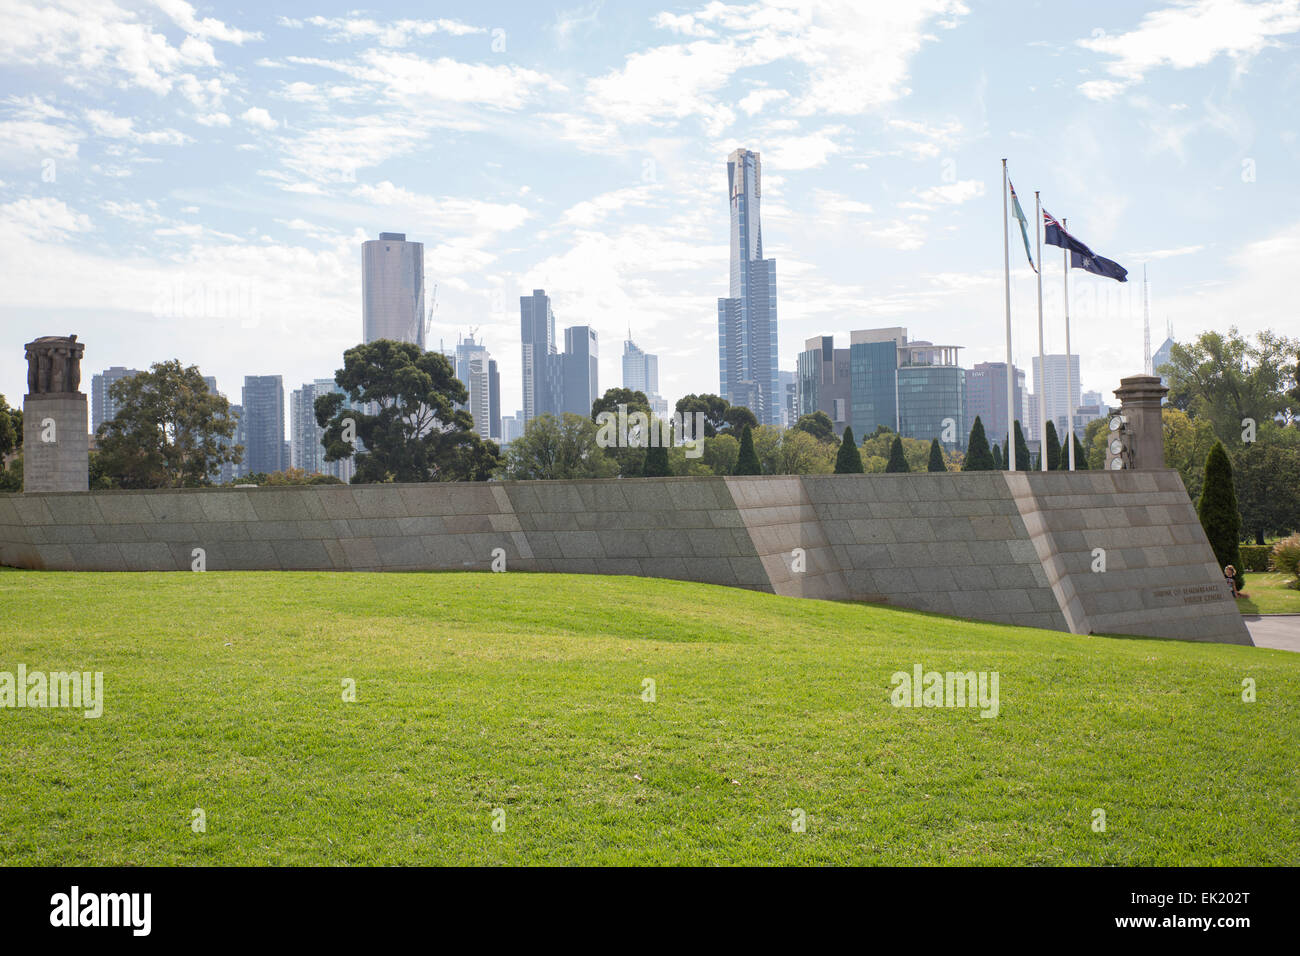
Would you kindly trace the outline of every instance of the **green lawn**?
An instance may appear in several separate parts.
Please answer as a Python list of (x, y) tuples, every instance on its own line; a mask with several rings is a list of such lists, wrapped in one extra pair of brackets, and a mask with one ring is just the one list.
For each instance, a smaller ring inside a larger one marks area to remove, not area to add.
[[(1300, 864), (1300, 655), (1247, 647), (1088, 637), (975, 623), (880, 607), (800, 600), (666, 580), (516, 574), (169, 573), (111, 574), (2, 571), (0, 575), (0, 670), (103, 670), (106, 710), (97, 721), (68, 710), (0, 709), (0, 864), (842, 863), (847, 864)], [(907, 709), (890, 706), (891, 675), (919, 663), (926, 669), (999, 672), (1000, 714), (985, 720), (973, 709)], [(1258, 701), (1241, 701), (1243, 677), (1256, 681)], [(357, 702), (342, 701), (343, 679), (356, 680)], [(195, 807), (206, 812), (206, 833), (190, 829)], [(1092, 830), (1094, 807), (1106, 810), (1106, 832)], [(791, 828), (795, 808), (807, 812), (806, 833)], [(645, 678), (656, 681), (657, 701), (641, 700)], [(496, 809), (504, 810), (504, 833), (491, 827)]]
[(1300, 590), (1287, 588), (1285, 584), (1289, 580), (1289, 576), (1279, 573), (1246, 572), (1244, 594), (1237, 599), (1239, 609), (1245, 614), (1300, 614)]

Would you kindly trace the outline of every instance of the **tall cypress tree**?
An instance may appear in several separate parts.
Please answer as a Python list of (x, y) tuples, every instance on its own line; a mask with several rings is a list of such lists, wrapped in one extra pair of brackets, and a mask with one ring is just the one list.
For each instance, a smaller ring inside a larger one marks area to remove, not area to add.
[(839, 474), (860, 474), (864, 472), (864, 467), (859, 449), (856, 444), (851, 426), (846, 426), (843, 433), (842, 440), (836, 459), (834, 473)]
[(909, 472), (910, 468), (906, 460), (900, 436), (895, 435), (890, 450), (890, 456), (886, 468), (886, 473), (896, 473)]
[(990, 450), (983, 424), (979, 416), (976, 417), (970, 433), (966, 455), (962, 471), (982, 471), (995, 469), (994, 457)]
[(1244, 583), (1239, 545), (1242, 522), (1233, 481), (1231, 463), (1221, 442), (1217, 442), (1207, 457), (1202, 492), (1197, 508), (1199, 517), (1220, 568), (1231, 565), (1236, 569), (1236, 582), (1239, 590)]
[(1003, 462), (1001, 448), (995, 443), (992, 450), (992, 455), (994, 463), (994, 470), (1005, 470), (1005, 463)]
[(927, 469), (928, 472), (947, 472), (947, 467), (945, 463), (941, 446), (937, 438), (932, 438)]
[(1014, 424), (1015, 450), (1018, 469), (1027, 468), (1031, 458), (1026, 440), (1022, 431), (1020, 422), (1017, 419)]
[(737, 462), (734, 474), (739, 475), (762, 475), (762, 469), (754, 445), (751, 427), (747, 423), (742, 430)]
[[(1080, 440), (1076, 434), (1073, 439), (1075, 454), (1075, 466), (1076, 470), (1088, 470), (1089, 467), (1087, 455)], [(1068, 456), (1063, 466), (1068, 468)]]
[(1046, 425), (1046, 436), (1043, 443), (1047, 456), (1047, 471), (1060, 470), (1060, 441), (1054, 423), (1049, 420)]

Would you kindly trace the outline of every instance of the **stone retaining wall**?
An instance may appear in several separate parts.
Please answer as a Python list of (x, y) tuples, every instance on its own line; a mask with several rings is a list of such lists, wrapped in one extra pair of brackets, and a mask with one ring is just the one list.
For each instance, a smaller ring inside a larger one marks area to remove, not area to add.
[[(1249, 639), (1176, 471), (785, 476), (196, 489), (176, 491), (0, 494), (0, 565), (53, 570), (190, 570), (194, 548), (203, 548), (207, 570), (329, 570), (362, 571), (489, 570), (499, 548), (510, 571), (629, 574), (738, 586), (793, 596), (876, 601), (964, 617), (1083, 633), (1122, 633), (1246, 644)], [(1093, 572), (1096, 548), (1104, 549), (1106, 572)]]

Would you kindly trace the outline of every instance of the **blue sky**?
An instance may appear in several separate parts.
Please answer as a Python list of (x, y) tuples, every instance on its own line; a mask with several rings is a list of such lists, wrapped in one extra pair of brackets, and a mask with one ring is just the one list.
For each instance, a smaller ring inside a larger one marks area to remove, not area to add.
[[(360, 241), (393, 230), (425, 243), (427, 283), (438, 288), (430, 342), (477, 328), (501, 366), (504, 410), (519, 407), (518, 296), (540, 287), (552, 294), (558, 325), (593, 324), (601, 335), (601, 388), (620, 384), (625, 331), (659, 357), (664, 396), (717, 389), (716, 297), (727, 294), (726, 155), (740, 145), (762, 153), (764, 251), (777, 259), (781, 366), (790, 369), (807, 336), (903, 324), (913, 337), (965, 346), (965, 364), (1004, 356), (1000, 157), (1032, 215), (1033, 191), (1094, 250), (1130, 268), (1128, 285), (1072, 272), (1071, 311), (1084, 388), (1109, 390), (1142, 367), (1141, 269), (1149, 263), (1154, 348), (1170, 319), (1179, 338), (1228, 324), (1300, 335), (1291, 274), (1300, 255), (1300, 0), (1133, 3), (786, 3), (398, 4), (363, 9), (331, 4), (0, 3), (0, 349), (0, 391), (16, 403), (25, 389), (21, 344), (37, 335), (75, 332), (87, 343), (86, 372), (175, 358), (199, 365), (236, 402), (244, 374), (284, 374), (287, 389), (331, 373), (360, 335)], [(1026, 368), (1037, 347), (1034, 278), (1012, 234), (1015, 360)], [(1052, 248), (1044, 278), (1048, 352), (1063, 349), (1060, 253)]]

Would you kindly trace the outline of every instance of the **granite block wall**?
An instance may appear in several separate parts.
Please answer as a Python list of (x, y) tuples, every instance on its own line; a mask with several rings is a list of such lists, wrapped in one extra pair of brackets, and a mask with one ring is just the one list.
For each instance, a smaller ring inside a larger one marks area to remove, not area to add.
[[(0, 565), (55, 570), (190, 570), (196, 548), (202, 549), (207, 570), (488, 571), (499, 554), (508, 570), (643, 575), (743, 587), (792, 596), (879, 602), (964, 617), (1083, 633), (1120, 633), (1249, 644), (1248, 637), (1176, 472), (1006, 473), (722, 477), (540, 482), (457, 483), (0, 495)], [(1097, 571), (1097, 548), (1105, 554), (1105, 571)]]

